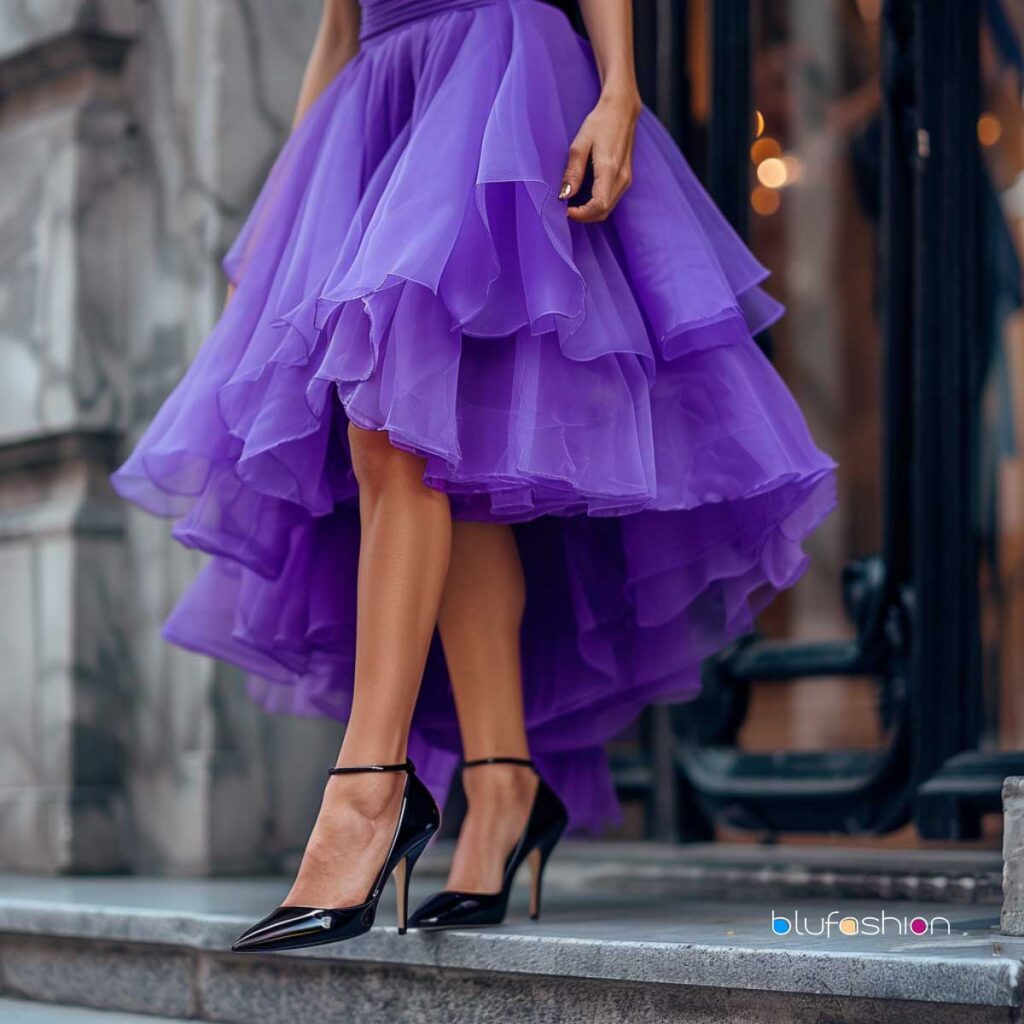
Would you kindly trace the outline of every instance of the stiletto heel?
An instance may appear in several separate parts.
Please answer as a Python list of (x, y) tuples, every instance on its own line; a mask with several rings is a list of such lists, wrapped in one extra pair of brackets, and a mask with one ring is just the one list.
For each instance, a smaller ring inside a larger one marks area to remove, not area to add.
[(234, 952), (270, 952), (297, 949), (350, 939), (369, 931), (374, 922), (378, 904), (388, 879), (394, 874), (398, 893), (398, 912), (399, 934), (405, 934), (407, 924), (408, 888), (413, 867), (440, 824), (440, 813), (429, 792), (415, 774), (414, 764), (408, 760), (401, 764), (394, 764), (331, 768), (329, 774), (405, 772), (406, 778), (397, 825), (388, 854), (365, 900), (354, 906), (339, 908), (319, 908), (300, 906), (281, 906), (242, 934), (231, 947)]
[[(526, 828), (506, 861), (501, 889), (495, 893), (476, 893), (445, 890), (432, 895), (415, 911), (410, 920), (410, 927), (433, 930), (498, 924), (504, 920), (512, 885), (517, 871), (524, 861), (529, 861), (531, 873), (530, 918), (539, 919), (543, 874), (547, 861), (566, 828), (568, 817), (566, 809), (556, 794), (538, 773), (538, 786)], [(463, 768), (494, 764), (514, 764), (536, 769), (532, 761), (524, 758), (494, 757), (465, 762)]]
[(540, 907), (542, 880), (543, 864), (541, 851), (538, 847), (529, 853), (528, 860), (531, 872), (530, 913), (531, 920), (538, 920), (540, 916)]
[(409, 851), (405, 858), (395, 868), (396, 894), (396, 900), (398, 919), (398, 935), (406, 935), (408, 925), (408, 897), (409, 885), (415, 865), (429, 842), (429, 838), (417, 847)]
[(408, 858), (404, 858), (397, 866), (394, 875), (396, 886), (396, 902), (398, 934), (405, 935), (407, 931), (407, 914), (409, 878), (410, 872)]
[(530, 853), (528, 857), (531, 873), (530, 920), (539, 920), (540, 916), (543, 876), (544, 870), (551, 853), (561, 835), (561, 831), (553, 839), (543, 846), (538, 846)]

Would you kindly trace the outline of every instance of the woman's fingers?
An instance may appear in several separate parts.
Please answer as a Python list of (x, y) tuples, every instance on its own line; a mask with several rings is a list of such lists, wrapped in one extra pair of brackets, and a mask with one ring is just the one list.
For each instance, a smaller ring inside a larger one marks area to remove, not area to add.
[(590, 195), (581, 197), (579, 205), (568, 207), (567, 218), (583, 223), (602, 221), (608, 217), (630, 184), (632, 156), (636, 125), (642, 109), (639, 97), (628, 91), (624, 93), (603, 93), (584, 121), (570, 149), (570, 156), (559, 198), (567, 199), (577, 194), (584, 179), (588, 158), (593, 170), (593, 182)]
[(590, 152), (590, 145), (578, 135), (570, 147), (567, 163), (559, 193), (559, 199), (566, 200), (577, 194), (583, 181)]
[(620, 187), (621, 177), (619, 165), (613, 161), (594, 159), (594, 178), (591, 197), (584, 205), (569, 208), (568, 213), (569, 218), (582, 223), (600, 222), (606, 219), (614, 207), (622, 191)]

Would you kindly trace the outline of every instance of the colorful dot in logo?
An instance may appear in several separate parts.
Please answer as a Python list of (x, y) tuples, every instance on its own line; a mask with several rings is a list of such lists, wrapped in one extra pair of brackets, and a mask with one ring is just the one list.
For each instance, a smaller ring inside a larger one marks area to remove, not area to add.
[(780, 935), (786, 935), (791, 929), (791, 923), (788, 918), (775, 916), (773, 914), (772, 927), (774, 933)]
[(852, 917), (845, 917), (839, 921), (839, 929), (842, 934), (850, 936), (858, 934), (859, 930), (859, 923), (857, 919)]
[(915, 917), (910, 922), (910, 928), (913, 933), (917, 935), (922, 935), (928, 931), (928, 922), (924, 919), (920, 917)]

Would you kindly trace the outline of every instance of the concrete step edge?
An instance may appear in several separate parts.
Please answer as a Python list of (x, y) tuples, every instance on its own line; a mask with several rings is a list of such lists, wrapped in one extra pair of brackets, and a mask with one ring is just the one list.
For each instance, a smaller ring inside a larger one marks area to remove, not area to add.
[[(351, 942), (305, 951), (301, 956), (273, 958), (279, 972), (292, 959), (302, 964), (351, 962), (399, 967), (437, 967), (463, 971), (783, 993), (853, 997), (995, 1007), (1021, 1007), (1024, 982), (1024, 941), (995, 943), (988, 937), (935, 945), (935, 952), (925, 954), (919, 941), (913, 941), (913, 954), (795, 949), (783, 940), (771, 946), (616, 940), (538, 934), (526, 925), (506, 925), (499, 929), (399, 936), (394, 927), (378, 925), (371, 933)], [(156, 910), (5, 897), (0, 902), (0, 934), (178, 948), (205, 955), (224, 955), (233, 939), (251, 920), (240, 915)], [(978, 958), (986, 943), (992, 955)]]

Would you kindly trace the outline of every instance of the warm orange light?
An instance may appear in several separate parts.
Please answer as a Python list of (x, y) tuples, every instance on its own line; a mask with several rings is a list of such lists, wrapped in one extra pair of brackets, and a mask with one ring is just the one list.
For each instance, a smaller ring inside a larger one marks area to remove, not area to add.
[(765, 126), (764, 118), (762, 114), (759, 110), (755, 110), (754, 115), (755, 124), (754, 125), (755, 130), (754, 132), (755, 138), (759, 138), (763, 133)]
[(750, 152), (751, 158), (754, 163), (759, 164), (766, 159), (782, 157), (782, 150), (780, 144), (773, 138), (766, 136), (758, 139), (752, 144)]
[(881, 15), (881, 0), (857, 0), (857, 7), (862, 18), (866, 21), (877, 21)]
[(1002, 124), (998, 117), (991, 113), (983, 113), (979, 118), (977, 124), (977, 133), (980, 144), (987, 147), (995, 145), (1000, 139), (1002, 135)]
[(751, 194), (751, 206), (756, 213), (762, 216), (769, 216), (778, 211), (781, 201), (779, 192), (759, 184)]
[(778, 189), (787, 184), (788, 175), (786, 166), (783, 160), (777, 157), (771, 157), (759, 163), (756, 174), (759, 181), (762, 185), (770, 189)]

